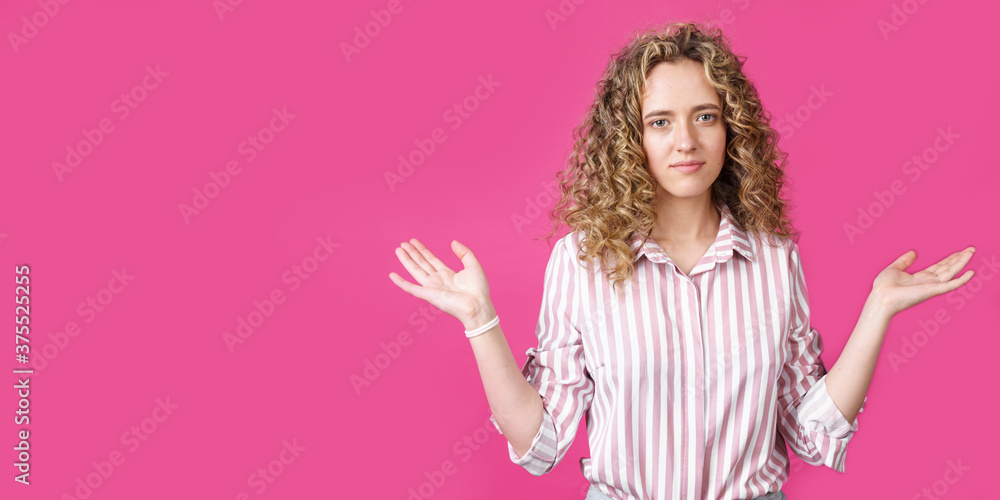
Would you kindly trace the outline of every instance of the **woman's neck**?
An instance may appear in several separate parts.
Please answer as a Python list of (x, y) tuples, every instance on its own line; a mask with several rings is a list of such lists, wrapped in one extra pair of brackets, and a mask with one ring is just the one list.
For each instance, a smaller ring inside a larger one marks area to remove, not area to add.
[(658, 207), (658, 219), (651, 233), (651, 238), (659, 242), (665, 242), (672, 245), (709, 240), (714, 241), (717, 236), (721, 220), (721, 215), (716, 207), (710, 203), (700, 202), (693, 200), (677, 200), (673, 202), (660, 203)]

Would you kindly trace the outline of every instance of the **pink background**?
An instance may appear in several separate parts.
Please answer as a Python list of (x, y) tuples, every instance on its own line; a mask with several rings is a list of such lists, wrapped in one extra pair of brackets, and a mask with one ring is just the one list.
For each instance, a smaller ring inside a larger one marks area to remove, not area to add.
[[(402, 2), (386, 25), (348, 60), (342, 49), (391, 4), (387, 1), (286, 3), (246, 0), (220, 16), (210, 0), (191, 2), (5, 2), (0, 6), (2, 135), (0, 142), (0, 256), (8, 305), (14, 301), (14, 266), (31, 265), (31, 425), (14, 424), (18, 391), (9, 388), (0, 404), (4, 470), (1, 498), (83, 498), (90, 478), (89, 498), (417, 498), (453, 499), (583, 498), (586, 487), (578, 461), (589, 454), (583, 422), (573, 447), (552, 473), (537, 478), (509, 462), (505, 438), (495, 433), (474, 357), (458, 321), (400, 290), (387, 277), (391, 270), (412, 279), (393, 253), (398, 243), (416, 236), (455, 270), (462, 268), (448, 245), (455, 238), (474, 249), (490, 280), (491, 294), (518, 364), (533, 345), (549, 246), (541, 239), (551, 226), (528, 205), (552, 206), (544, 190), (571, 151), (570, 132), (583, 116), (608, 58), (637, 28), (673, 20), (713, 21), (731, 38), (781, 132), (811, 298), (814, 324), (823, 336), (828, 368), (838, 359), (876, 274), (909, 248), (918, 251), (913, 273), (970, 244), (978, 249), (968, 267), (977, 273), (968, 286), (900, 313), (890, 327), (843, 474), (794, 461), (785, 491), (791, 499), (864, 497), (919, 498), (926, 487), (948, 498), (973, 498), (995, 490), (995, 395), (998, 307), (995, 148), (998, 135), (996, 8), (981, 2), (766, 2), (758, 0), (695, 1)], [(283, 299), (231, 352), (224, 339), (277, 289)], [(102, 124), (113, 126), (75, 167), (59, 176), (52, 166)], [(229, 166), (240, 171), (188, 220), (180, 210)], [(30, 487), (13, 482), (17, 431), (30, 430)], [(426, 159), (392, 186), (385, 176), (433, 137), (440, 139)], [(12, 315), (7, 314), (5, 366), (16, 369)], [(376, 360), (389, 363), (357, 391), (352, 383)], [(843, 226), (858, 223), (860, 211), (876, 215), (870, 227), (851, 237)], [(253, 134), (268, 142), (252, 159), (241, 143)], [(934, 162), (917, 178), (908, 162), (916, 154)], [(972, 468), (951, 484), (948, 461)], [(140, 100), (124, 115), (121, 94)], [(894, 182), (906, 192), (880, 202)], [(395, 357), (379, 355), (402, 335)], [(958, 139), (934, 141), (949, 126)], [(109, 283), (124, 268), (129, 284)], [(295, 117), (272, 122), (274, 108)], [(105, 303), (89, 314), (88, 297)], [(476, 90), (491, 74), (496, 87)], [(468, 105), (465, 117), (445, 111)], [(832, 93), (821, 103), (812, 88)], [(148, 66), (167, 74), (146, 78)], [(919, 333), (934, 322), (935, 336)]]

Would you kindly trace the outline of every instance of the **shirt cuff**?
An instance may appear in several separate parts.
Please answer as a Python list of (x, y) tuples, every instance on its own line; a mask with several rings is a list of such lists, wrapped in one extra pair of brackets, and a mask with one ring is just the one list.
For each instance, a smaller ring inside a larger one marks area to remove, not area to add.
[[(539, 476), (551, 470), (554, 463), (557, 451), (557, 446), (555, 423), (548, 411), (543, 410), (542, 422), (528, 449), (522, 457), (518, 456), (512, 444), (508, 441), (508, 448), (510, 460), (515, 464), (521, 466), (533, 475)], [(500, 434), (503, 434), (492, 413), (490, 419)]]
[(845, 465), (847, 446), (853, 435), (858, 429), (857, 417), (853, 424), (846, 419), (834, 402), (826, 386), (826, 377), (824, 374), (802, 399), (797, 409), (799, 415), (802, 419), (802, 426), (805, 433), (804, 440), (806, 449), (811, 453), (818, 452), (824, 465), (838, 472), (845, 473)]

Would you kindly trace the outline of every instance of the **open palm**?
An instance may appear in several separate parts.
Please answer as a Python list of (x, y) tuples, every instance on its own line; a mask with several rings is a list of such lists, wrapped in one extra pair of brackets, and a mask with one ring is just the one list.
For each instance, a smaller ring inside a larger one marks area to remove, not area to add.
[(395, 273), (389, 273), (390, 279), (407, 293), (424, 300), (468, 325), (477, 309), (489, 303), (489, 289), (484, 272), (471, 250), (453, 239), (451, 246), (454, 253), (461, 259), (464, 269), (456, 273), (446, 266), (415, 238), (396, 248), (396, 255), (413, 278), (418, 282), (419, 286), (411, 283)]
[(955, 275), (970, 261), (975, 247), (970, 247), (962, 251), (956, 252), (936, 263), (914, 274), (907, 273), (906, 269), (912, 265), (917, 253), (911, 249), (877, 275), (873, 285), (873, 292), (878, 292), (882, 303), (891, 314), (895, 314), (935, 296), (951, 291), (967, 283), (972, 277), (974, 273), (971, 269), (956, 279)]

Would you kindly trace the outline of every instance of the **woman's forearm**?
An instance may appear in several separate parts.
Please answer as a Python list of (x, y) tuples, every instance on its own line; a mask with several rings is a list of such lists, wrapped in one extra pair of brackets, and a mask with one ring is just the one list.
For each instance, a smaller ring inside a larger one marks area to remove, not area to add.
[(833, 365), (826, 376), (826, 385), (832, 399), (847, 421), (853, 424), (866, 396), (886, 332), (892, 315), (882, 304), (877, 294), (871, 293), (866, 301), (857, 324), (837, 362)]
[[(501, 328), (498, 324), (485, 333), (472, 337), (469, 341), (476, 359), (490, 408), (500, 429), (519, 457), (523, 457), (527, 451), (542, 422), (543, 404), (540, 394), (525, 378), (515, 360)], [(496, 315), (491, 303), (477, 319), (477, 324), (485, 324)]]

